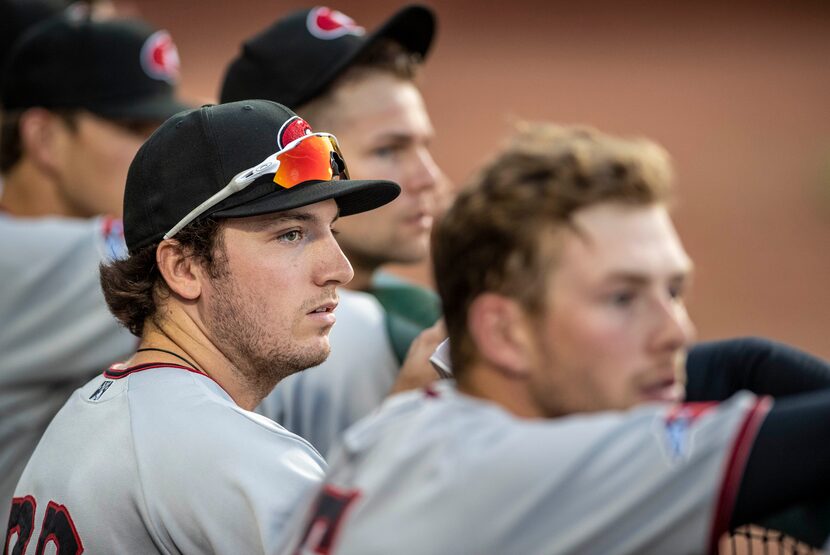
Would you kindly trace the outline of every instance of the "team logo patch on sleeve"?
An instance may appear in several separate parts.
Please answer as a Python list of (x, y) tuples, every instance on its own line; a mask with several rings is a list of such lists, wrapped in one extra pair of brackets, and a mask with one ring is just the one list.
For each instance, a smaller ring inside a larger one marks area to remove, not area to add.
[(671, 464), (676, 464), (690, 459), (693, 449), (693, 442), (696, 422), (701, 416), (718, 404), (710, 401), (703, 403), (689, 403), (674, 405), (656, 419), (655, 431), (664, 454)]
[(339, 11), (331, 9), (327, 7), (317, 7), (310, 10), (306, 22), (308, 31), (316, 38), (324, 40), (333, 40), (348, 35), (361, 36), (365, 34), (365, 29), (355, 23), (353, 19)]
[(180, 65), (179, 55), (176, 46), (168, 32), (162, 30), (154, 33), (146, 39), (140, 54), (141, 65), (147, 75), (154, 79), (174, 83), (178, 80)]

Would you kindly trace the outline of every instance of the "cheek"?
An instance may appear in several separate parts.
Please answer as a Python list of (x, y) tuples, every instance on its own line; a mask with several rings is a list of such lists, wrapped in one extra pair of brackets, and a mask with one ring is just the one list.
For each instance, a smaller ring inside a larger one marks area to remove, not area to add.
[(98, 174), (100, 182), (108, 182), (123, 186), (131, 163), (141, 143), (134, 139), (116, 136), (109, 139), (101, 138), (88, 146), (85, 150), (86, 156), (86, 161), (89, 171)]
[(568, 313), (560, 310), (560, 315), (551, 324), (547, 338), (548, 343), (557, 353), (573, 362), (573, 366), (591, 375), (593, 381), (614, 382), (624, 379), (627, 362), (636, 353), (636, 345), (631, 328), (599, 312), (582, 309)]
[(294, 326), (297, 319), (298, 308), (302, 300), (297, 288), (283, 282), (279, 279), (265, 277), (274, 275), (258, 271), (236, 273), (233, 285), (233, 295), (243, 304), (240, 308), (249, 314), (249, 318), (257, 322), (258, 327), (263, 330), (271, 330), (279, 335), (290, 329)]
[(366, 156), (355, 160), (346, 159), (349, 166), (350, 176), (354, 179), (384, 179), (396, 182), (400, 182), (403, 176), (400, 162), (393, 156), (386, 157), (372, 156)]
[(398, 199), (382, 207), (363, 214), (359, 214), (340, 219), (336, 224), (336, 229), (342, 233), (348, 234), (357, 232), (366, 235), (368, 241), (377, 236), (386, 233), (391, 223), (396, 219), (399, 209), (396, 203)]

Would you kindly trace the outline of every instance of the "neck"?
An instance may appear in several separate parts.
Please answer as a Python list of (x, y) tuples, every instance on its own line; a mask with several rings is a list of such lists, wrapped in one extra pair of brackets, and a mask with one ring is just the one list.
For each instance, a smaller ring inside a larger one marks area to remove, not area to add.
[[(129, 366), (150, 362), (165, 362), (181, 365), (185, 364), (180, 357), (192, 362), (196, 369), (210, 377), (231, 397), (236, 404), (247, 410), (253, 410), (262, 400), (269, 391), (261, 391), (247, 383), (234, 365), (206, 335), (201, 327), (173, 302), (165, 306), (163, 319), (157, 323), (147, 320), (138, 349), (151, 349), (136, 353), (125, 365)], [(158, 351), (152, 349), (164, 349), (178, 356)]]
[(59, 216), (70, 217), (81, 217), (69, 207), (61, 194), (55, 178), (47, 173), (38, 169), (35, 165), (26, 160), (22, 160), (9, 172), (3, 176), (2, 200), (0, 202), (5, 209), (16, 216), (27, 217)]
[(492, 402), (500, 406), (517, 417), (527, 419), (544, 418), (545, 414), (540, 409), (531, 395), (526, 381), (522, 379), (509, 375), (486, 363), (479, 363), (469, 366), (457, 379), (457, 389), (465, 394)]

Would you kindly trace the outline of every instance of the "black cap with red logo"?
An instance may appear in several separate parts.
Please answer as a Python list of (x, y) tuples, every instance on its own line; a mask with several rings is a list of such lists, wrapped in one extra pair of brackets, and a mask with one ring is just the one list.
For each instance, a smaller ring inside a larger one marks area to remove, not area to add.
[(5, 111), (39, 107), (58, 109), (85, 109), (102, 117), (114, 119), (163, 120), (188, 107), (175, 98), (175, 84), (178, 78), (179, 60), (175, 45), (167, 31), (155, 30), (137, 19), (99, 20), (61, 16), (52, 18), (34, 26), (18, 41), (10, 55), (5, 71), (0, 101)]
[(367, 49), (379, 39), (391, 39), (411, 52), (424, 57), (430, 48), (435, 29), (435, 16), (430, 8), (418, 5), (409, 5), (398, 11), (372, 34), (368, 34), (347, 15), (323, 6), (295, 12), (277, 21), (260, 33), (243, 43), (241, 52), (230, 64), (226, 72), (220, 95), (222, 102), (259, 98), (273, 100), (295, 109), (321, 93)]
[[(275, 153), (282, 152), (301, 141), (319, 139), (306, 122), (284, 106), (267, 100), (249, 100), (199, 108), (179, 113), (162, 124), (140, 148), (129, 169), (124, 200), (124, 229), (126, 242), (131, 253), (174, 235), (176, 227), (206, 218), (236, 218), (289, 210), (331, 199), (336, 200), (341, 217), (377, 208), (393, 200), (401, 192), (398, 184), (384, 180), (350, 180), (343, 159), (332, 159), (328, 151), (306, 152), (299, 158), (296, 172), (301, 174), (312, 163), (304, 154), (322, 156), (323, 166), (336, 162), (343, 176), (324, 177), (309, 175), (308, 180), (301, 176), (297, 185), (280, 183), (275, 173), (280, 164), (292, 163), (287, 159), (277, 164), (268, 162)], [(212, 202), (223, 191), (230, 193)]]

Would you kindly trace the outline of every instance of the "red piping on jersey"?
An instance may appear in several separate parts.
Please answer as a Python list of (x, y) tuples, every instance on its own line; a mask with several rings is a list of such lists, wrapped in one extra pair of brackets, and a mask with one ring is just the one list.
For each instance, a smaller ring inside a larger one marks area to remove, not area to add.
[(435, 398), (440, 397), (440, 393), (436, 390), (432, 384), (431, 384), (424, 386), (423, 390), (426, 397), (430, 397)]
[(729, 524), (736, 499), (740, 483), (748, 457), (759, 429), (772, 405), (772, 397), (764, 397), (759, 399), (749, 411), (734, 441), (722, 481), (710, 533), (709, 554), (717, 554), (719, 541), (722, 535), (728, 531)]
[[(350, 509), (354, 506), (354, 502), (362, 496), (359, 489), (341, 489), (331, 484), (325, 484), (316, 501), (314, 510), (311, 516), (302, 540), (296, 549), (294, 555), (298, 555), (310, 548), (313, 553), (320, 555), (330, 555), (336, 548), (336, 540), (346, 516)], [(336, 515), (322, 515), (319, 512), (321, 505), (326, 498), (339, 500), (343, 502)], [(307, 545), (312, 532), (319, 523), (327, 530), (320, 535), (318, 545), (312, 546)]]
[(185, 370), (189, 372), (199, 374), (212, 379), (205, 373), (199, 370), (189, 367), (172, 363), (157, 363), (145, 363), (130, 367), (123, 370), (114, 370), (112, 366), (104, 372), (104, 377), (111, 379), (121, 379), (133, 373), (139, 372), (156, 368), (172, 368)]

